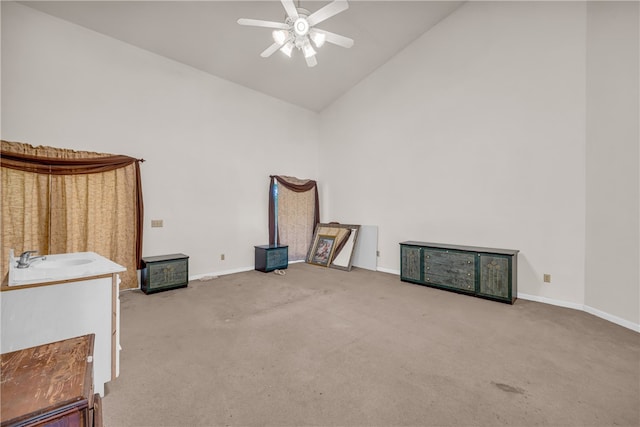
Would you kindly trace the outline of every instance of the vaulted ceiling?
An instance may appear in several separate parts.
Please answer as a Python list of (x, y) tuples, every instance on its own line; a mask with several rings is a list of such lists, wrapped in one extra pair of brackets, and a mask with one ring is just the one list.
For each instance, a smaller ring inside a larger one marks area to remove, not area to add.
[[(317, 27), (355, 39), (354, 47), (347, 49), (327, 43), (317, 52), (318, 66), (308, 68), (300, 52), (295, 51), (291, 59), (280, 52), (264, 59), (259, 54), (272, 43), (271, 29), (237, 25), (238, 18), (250, 18), (284, 22), (285, 12), (280, 1), (25, 1), (20, 3), (54, 16), (255, 90), (314, 111), (320, 111), (451, 13), (464, 2), (458, 1), (378, 1), (350, 0), (349, 9), (321, 23)], [(302, 1), (296, 3), (313, 13), (324, 6), (330, 1)]]

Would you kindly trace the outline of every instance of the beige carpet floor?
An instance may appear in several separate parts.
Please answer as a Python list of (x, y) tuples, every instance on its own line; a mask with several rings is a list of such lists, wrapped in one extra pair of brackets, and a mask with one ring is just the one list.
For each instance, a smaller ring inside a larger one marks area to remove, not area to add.
[(148, 426), (640, 426), (640, 334), (579, 311), (519, 299), (513, 306), (401, 282), (397, 276), (359, 269), (347, 272), (304, 264), (292, 264), (284, 276), (253, 271), (190, 283), (188, 288), (149, 295), (134, 290), (121, 293), (121, 376), (109, 384), (103, 402), (106, 427)]

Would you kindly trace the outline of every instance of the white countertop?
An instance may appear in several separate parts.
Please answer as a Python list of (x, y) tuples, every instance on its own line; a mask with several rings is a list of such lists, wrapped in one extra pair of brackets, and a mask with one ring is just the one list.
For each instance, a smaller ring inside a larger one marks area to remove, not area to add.
[(74, 253), (45, 255), (46, 258), (34, 260), (28, 268), (17, 268), (17, 261), (15, 258), (10, 260), (8, 285), (11, 287), (41, 283), (71, 280), (122, 272), (127, 270), (126, 268), (94, 252), (78, 252)]

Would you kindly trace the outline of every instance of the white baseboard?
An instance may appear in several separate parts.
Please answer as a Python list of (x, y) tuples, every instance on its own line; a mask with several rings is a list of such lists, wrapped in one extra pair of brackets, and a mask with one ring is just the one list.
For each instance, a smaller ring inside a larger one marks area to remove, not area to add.
[(557, 306), (579, 310), (584, 310), (584, 305), (582, 304), (575, 303), (543, 297), (540, 296), (521, 293), (518, 293), (517, 296), (520, 299), (528, 300)]
[[(242, 267), (234, 269), (226, 270), (195, 275), (189, 277), (189, 280), (199, 280), (203, 279), (214, 278), (220, 276), (238, 273), (250, 271), (254, 270), (254, 266), (248, 266), (246, 267)], [(302, 260), (295, 260), (293, 261), (289, 261), (288, 264), (292, 264), (304, 262), (306, 261)]]
[[(517, 297), (521, 299), (528, 300), (572, 309), (584, 311), (595, 316), (640, 333), (640, 325), (627, 320), (583, 304), (576, 303), (549, 298), (540, 296), (521, 293), (518, 293)], [(396, 275), (400, 275), (401, 271), (382, 267), (378, 267), (377, 271)]]
[(234, 269), (226, 270), (195, 275), (189, 277), (190, 281), (194, 280), (198, 280), (210, 278), (214, 278), (220, 276), (226, 275), (243, 272), (254, 270), (253, 266), (249, 267), (242, 267)]
[(583, 304), (574, 303), (560, 300), (526, 294), (518, 293), (518, 298), (529, 300), (562, 307), (584, 311), (595, 316), (632, 330), (636, 332), (640, 332), (640, 324), (636, 324), (632, 322)]
[(400, 275), (400, 271), (398, 270), (390, 269), (381, 267), (377, 267), (377, 271), (397, 275), (399, 276)]
[(611, 322), (640, 333), (640, 324), (635, 324), (632, 322), (591, 307), (584, 305), (584, 311), (591, 314)]

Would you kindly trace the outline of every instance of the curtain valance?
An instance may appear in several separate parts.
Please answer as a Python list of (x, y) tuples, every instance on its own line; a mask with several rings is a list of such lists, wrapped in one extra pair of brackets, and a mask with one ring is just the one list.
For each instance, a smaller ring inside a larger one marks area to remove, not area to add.
[(127, 166), (133, 163), (144, 162), (144, 159), (136, 159), (128, 156), (120, 155), (110, 155), (102, 157), (77, 159), (44, 157), (31, 155), (20, 153), (14, 153), (3, 150), (0, 152), (2, 159), (1, 166), (26, 172), (57, 175), (68, 175), (98, 173), (105, 172)]

